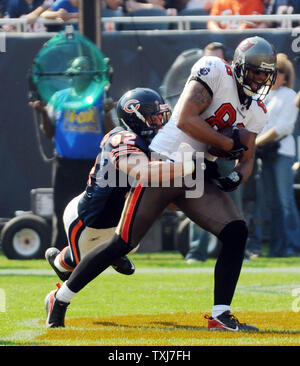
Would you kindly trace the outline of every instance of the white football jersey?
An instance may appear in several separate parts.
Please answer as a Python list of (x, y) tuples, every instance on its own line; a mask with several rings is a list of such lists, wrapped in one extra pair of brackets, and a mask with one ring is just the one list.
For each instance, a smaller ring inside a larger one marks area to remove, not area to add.
[[(193, 65), (187, 84), (192, 79), (197, 79), (205, 85), (212, 96), (212, 101), (208, 108), (200, 116), (215, 129), (220, 130), (227, 126), (233, 126), (246, 127), (250, 132), (260, 133), (266, 122), (266, 108), (262, 101), (253, 100), (249, 109), (242, 105), (239, 99), (236, 82), (230, 65), (218, 57), (212, 56), (204, 56)], [(151, 142), (150, 149), (177, 161), (179, 155), (175, 153), (182, 142), (188, 143), (195, 151), (204, 152), (206, 159), (215, 160), (216, 158), (207, 153), (208, 145), (200, 142), (190, 137), (176, 126), (176, 122), (178, 117), (178, 101), (169, 121), (159, 132)]]

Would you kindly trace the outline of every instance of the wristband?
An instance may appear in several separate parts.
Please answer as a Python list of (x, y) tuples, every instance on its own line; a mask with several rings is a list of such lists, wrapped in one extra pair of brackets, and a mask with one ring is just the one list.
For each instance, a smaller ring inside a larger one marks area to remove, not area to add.
[(183, 174), (182, 176), (184, 177), (193, 173), (195, 169), (195, 165), (193, 160), (189, 160), (191, 161), (186, 161), (182, 163), (183, 170)]

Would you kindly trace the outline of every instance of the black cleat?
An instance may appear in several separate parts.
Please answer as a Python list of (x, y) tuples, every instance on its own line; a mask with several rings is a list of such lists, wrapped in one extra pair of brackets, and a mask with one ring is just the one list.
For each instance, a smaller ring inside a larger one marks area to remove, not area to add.
[(52, 328), (65, 327), (65, 322), (64, 324), (66, 310), (69, 303), (65, 303), (60, 301), (56, 299), (56, 294), (57, 290), (52, 290), (45, 298), (45, 306), (47, 315), (46, 324), (46, 328)]
[(133, 263), (127, 256), (122, 256), (114, 261), (111, 265), (116, 271), (122, 274), (127, 275), (132, 275), (135, 271), (135, 267)]
[(45, 253), (45, 257), (48, 262), (61, 280), (64, 282), (69, 278), (72, 272), (71, 271), (63, 272), (61, 271), (57, 268), (56, 267), (54, 263), (55, 259), (60, 253), (60, 252), (57, 248), (53, 247), (51, 247), (47, 249)]
[(231, 311), (226, 311), (217, 317), (213, 318), (206, 315), (205, 318), (208, 319), (208, 330), (228, 331), (243, 332), (257, 332), (260, 330), (259, 329), (253, 326), (244, 323), (240, 323), (236, 317), (229, 312)]

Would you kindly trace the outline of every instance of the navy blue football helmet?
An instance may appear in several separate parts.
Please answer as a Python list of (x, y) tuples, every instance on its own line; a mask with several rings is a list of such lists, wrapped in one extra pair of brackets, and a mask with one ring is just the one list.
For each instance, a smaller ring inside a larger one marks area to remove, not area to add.
[(170, 109), (160, 94), (153, 90), (148, 88), (135, 88), (125, 93), (119, 100), (117, 106), (117, 113), (119, 121), (122, 125), (131, 130), (149, 142), (156, 134), (161, 127), (169, 121), (170, 113)]

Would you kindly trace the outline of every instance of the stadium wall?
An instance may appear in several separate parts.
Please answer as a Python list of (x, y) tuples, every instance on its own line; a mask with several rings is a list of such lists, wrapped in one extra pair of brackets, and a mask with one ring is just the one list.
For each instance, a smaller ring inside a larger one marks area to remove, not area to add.
[[(0, 185), (0, 218), (7, 217), (13, 217), (16, 210), (30, 210), (30, 189), (41, 187), (51, 187), (51, 163), (44, 161), (41, 155), (32, 111), (28, 104), (27, 72), (40, 48), (52, 35), (48, 33), (38, 34), (22, 34), (6, 34), (6, 51), (1, 53), (0, 62), (1, 95), (0, 104), (0, 162), (2, 171)], [(300, 29), (292, 31), (276, 29), (271, 31), (263, 29), (259, 31), (229, 32), (214, 33), (204, 30), (182, 31), (162, 31), (116, 32), (102, 33), (102, 50), (105, 55), (110, 58), (114, 71), (113, 81), (110, 91), (112, 98), (117, 99), (128, 89), (139, 86), (146, 86), (155, 89), (159, 89), (164, 76), (177, 56), (186, 49), (195, 48), (202, 48), (211, 41), (218, 41), (224, 43), (228, 50), (228, 56), (232, 57), (234, 49), (243, 38), (254, 35), (261, 35), (274, 44), (278, 52), (283, 52), (289, 55), (294, 64), (296, 72), (296, 91), (300, 90)], [(40, 135), (42, 145), (48, 158), (52, 155), (52, 142)]]

